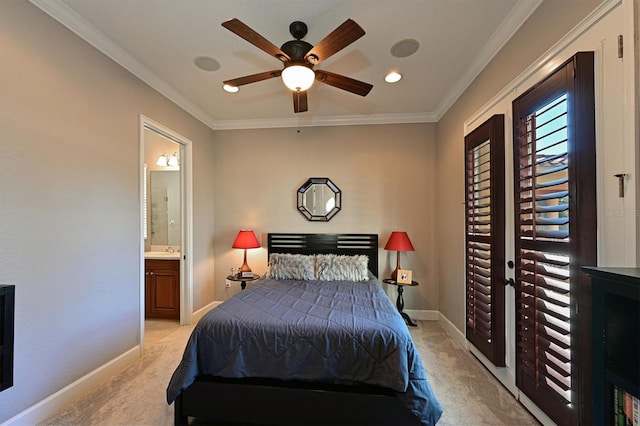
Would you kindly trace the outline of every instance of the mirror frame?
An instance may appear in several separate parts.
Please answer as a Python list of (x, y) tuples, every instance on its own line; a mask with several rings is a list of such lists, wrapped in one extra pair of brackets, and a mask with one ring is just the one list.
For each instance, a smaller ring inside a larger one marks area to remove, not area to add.
[[(327, 222), (337, 214), (341, 209), (341, 190), (328, 178), (309, 178), (297, 191), (297, 209), (310, 221), (322, 221)], [(312, 185), (325, 185), (335, 194), (335, 205), (332, 210), (323, 215), (314, 215), (313, 212), (309, 211), (304, 202), (306, 192), (314, 186)]]

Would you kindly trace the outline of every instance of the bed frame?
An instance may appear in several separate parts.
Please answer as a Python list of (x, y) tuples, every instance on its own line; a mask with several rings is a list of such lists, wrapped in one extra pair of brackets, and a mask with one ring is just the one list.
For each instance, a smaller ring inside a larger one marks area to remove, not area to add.
[(368, 269), (378, 278), (378, 234), (322, 234), (270, 233), (268, 236), (268, 256), (272, 253), (309, 254), (368, 255)]
[[(174, 425), (369, 425), (420, 425), (419, 421), (398, 398), (394, 391), (381, 387), (364, 385), (352, 386), (259, 379), (230, 379), (208, 376), (199, 378), (179, 395), (174, 404)], [(369, 257), (369, 270), (378, 276), (378, 234), (311, 234), (273, 233), (268, 235), (268, 253), (313, 254), (317, 253), (354, 255), (365, 254)]]

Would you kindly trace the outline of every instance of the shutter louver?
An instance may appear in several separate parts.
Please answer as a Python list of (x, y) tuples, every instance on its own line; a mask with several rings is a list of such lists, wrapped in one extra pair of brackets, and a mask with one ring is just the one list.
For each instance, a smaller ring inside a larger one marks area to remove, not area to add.
[(504, 366), (504, 199), (504, 116), (496, 115), (465, 137), (466, 155), (465, 164), (466, 226), (466, 335), (468, 340), (473, 344), (497, 366)]
[(518, 135), (519, 188), (516, 200), (519, 220), (520, 250), (519, 284), (517, 294), (518, 336), (517, 353), (522, 369), (540, 387), (546, 388), (567, 403), (571, 403), (571, 345), (570, 312), (571, 283), (569, 247), (569, 219), (567, 105), (566, 94), (521, 120)]
[(588, 276), (581, 271), (581, 267), (596, 264), (595, 127), (594, 52), (580, 52), (539, 83), (513, 101), (514, 159), (514, 215), (516, 270), (516, 386), (558, 425), (591, 424), (590, 284)]

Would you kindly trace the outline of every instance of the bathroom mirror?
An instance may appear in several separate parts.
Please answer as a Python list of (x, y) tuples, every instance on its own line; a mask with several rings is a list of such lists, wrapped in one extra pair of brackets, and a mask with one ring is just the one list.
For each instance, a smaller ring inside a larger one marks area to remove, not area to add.
[(181, 237), (180, 210), (180, 172), (175, 170), (150, 171), (150, 228), (151, 244), (164, 246), (175, 245), (180, 245)]
[(297, 209), (310, 221), (328, 221), (340, 211), (341, 207), (341, 191), (329, 178), (310, 178), (297, 190)]

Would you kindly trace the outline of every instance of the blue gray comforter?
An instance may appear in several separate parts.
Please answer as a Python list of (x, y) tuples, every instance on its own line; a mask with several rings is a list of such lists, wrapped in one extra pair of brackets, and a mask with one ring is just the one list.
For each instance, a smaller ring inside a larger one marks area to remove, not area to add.
[(167, 390), (167, 402), (172, 403), (200, 374), (232, 378), (251, 377), (341, 383), (365, 383), (393, 389), (405, 405), (426, 425), (435, 425), (443, 412), (429, 384), (419, 355), (404, 321), (376, 279), (367, 282), (274, 280), (261, 278), (246, 290), (232, 297), (206, 314), (196, 326), (188, 342), (181, 362), (173, 374)]

